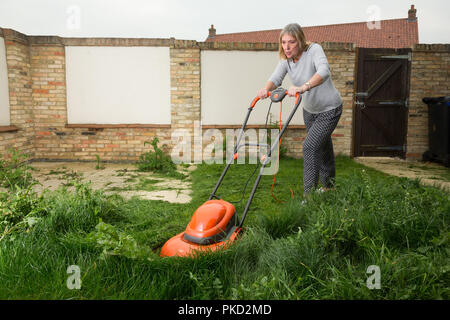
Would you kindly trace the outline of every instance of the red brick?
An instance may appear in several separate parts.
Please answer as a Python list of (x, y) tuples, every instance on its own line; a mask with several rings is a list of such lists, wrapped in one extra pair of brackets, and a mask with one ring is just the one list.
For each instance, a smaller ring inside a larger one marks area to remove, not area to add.
[(47, 89), (33, 89), (33, 93), (35, 93), (48, 94), (49, 92), (49, 90)]
[(65, 83), (61, 81), (49, 81), (48, 84), (51, 85), (60, 86), (65, 85)]
[(47, 131), (40, 131), (35, 133), (37, 134), (35, 135), (42, 136), (47, 136), (51, 135), (51, 132)]

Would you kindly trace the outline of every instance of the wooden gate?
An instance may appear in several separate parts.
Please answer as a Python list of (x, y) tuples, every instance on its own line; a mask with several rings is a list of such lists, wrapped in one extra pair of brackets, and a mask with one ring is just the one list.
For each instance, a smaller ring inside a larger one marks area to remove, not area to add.
[(411, 55), (411, 49), (384, 49), (358, 48), (357, 52), (358, 56), (354, 115), (354, 137), (353, 156), (384, 156), (405, 158), (409, 91)]

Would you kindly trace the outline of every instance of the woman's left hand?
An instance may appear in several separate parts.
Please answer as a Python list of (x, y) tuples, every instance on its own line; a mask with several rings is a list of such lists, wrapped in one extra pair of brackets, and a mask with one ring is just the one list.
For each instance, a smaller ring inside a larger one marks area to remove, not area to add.
[(296, 96), (297, 92), (301, 94), (302, 94), (307, 91), (308, 91), (308, 89), (306, 85), (303, 85), (300, 87), (293, 86), (288, 89), (288, 95), (292, 97)]
[(297, 92), (302, 93), (301, 91), (301, 87), (291, 86), (288, 90), (288, 95), (292, 97), (295, 96), (296, 96)]

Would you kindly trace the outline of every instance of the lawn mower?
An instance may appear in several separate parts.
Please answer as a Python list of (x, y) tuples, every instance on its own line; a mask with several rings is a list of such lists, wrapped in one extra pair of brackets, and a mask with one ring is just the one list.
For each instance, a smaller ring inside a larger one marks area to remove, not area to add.
[[(267, 144), (240, 143), (250, 115), (259, 99), (259, 96), (253, 100), (249, 108), (243, 124), (240, 130), (234, 149), (234, 154), (227, 163), (217, 183), (208, 200), (201, 205), (195, 212), (192, 217), (184, 232), (178, 234), (167, 241), (162, 248), (160, 253), (161, 257), (179, 256), (180, 257), (190, 256), (199, 251), (214, 251), (220, 248), (223, 248), (236, 239), (242, 228), (244, 221), (265, 168), (270, 161), (273, 153), (276, 149), (282, 136), (298, 108), (302, 97), (297, 93), (294, 107), (285, 123), (271, 147)], [(239, 219), (233, 204), (218, 197), (216, 193), (232, 163), (237, 159), (239, 149), (245, 146), (250, 146), (267, 147), (268, 152), (261, 160), (261, 167), (240, 220)], [(281, 102), (288, 93), (285, 89), (280, 87), (267, 94), (273, 102)]]

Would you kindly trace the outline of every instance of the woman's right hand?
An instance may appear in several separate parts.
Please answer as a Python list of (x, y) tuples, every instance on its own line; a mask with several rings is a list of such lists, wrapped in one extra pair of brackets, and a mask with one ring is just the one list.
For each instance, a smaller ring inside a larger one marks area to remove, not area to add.
[(265, 88), (260, 89), (257, 93), (257, 97), (261, 98), (259, 99), (264, 99), (268, 97), (268, 90)]

